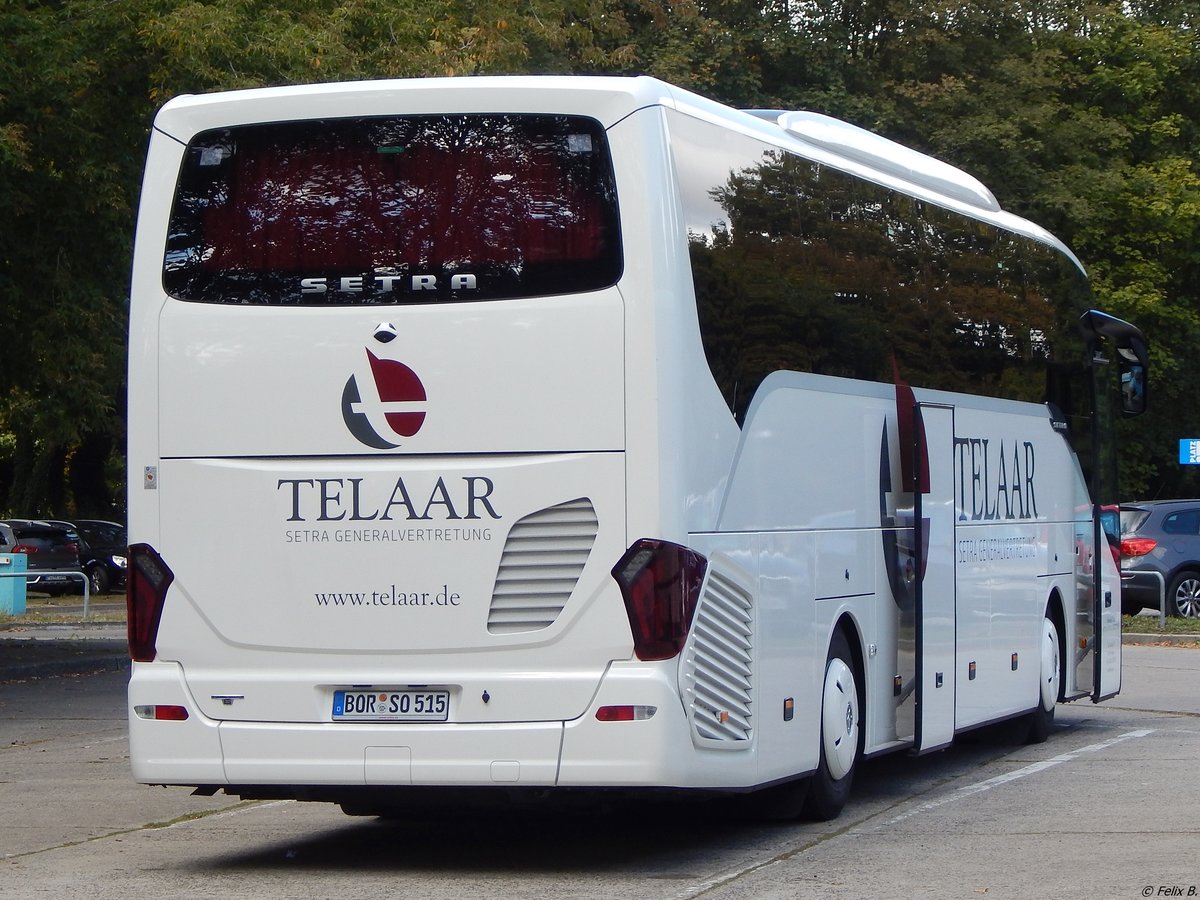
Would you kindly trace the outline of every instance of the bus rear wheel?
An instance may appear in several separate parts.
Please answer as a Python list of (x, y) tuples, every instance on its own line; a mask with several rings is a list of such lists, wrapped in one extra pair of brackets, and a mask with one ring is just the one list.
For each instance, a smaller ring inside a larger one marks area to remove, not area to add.
[(860, 749), (861, 733), (861, 709), (853, 661), (848, 642), (843, 632), (837, 631), (828, 650), (823, 683), (819, 765), (809, 782), (806, 811), (813, 820), (826, 821), (836, 818), (847, 802)]

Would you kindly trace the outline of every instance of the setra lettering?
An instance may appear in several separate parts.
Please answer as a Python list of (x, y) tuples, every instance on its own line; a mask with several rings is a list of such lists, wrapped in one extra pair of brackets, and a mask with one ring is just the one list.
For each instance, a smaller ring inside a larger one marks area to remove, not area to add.
[(393, 293), (401, 291), (420, 292), (435, 291), (447, 284), (452, 291), (467, 291), (479, 289), (477, 275), (466, 273), (457, 273), (449, 276), (441, 276), (434, 274), (345, 276), (333, 279), (322, 277), (304, 277), (300, 279), (300, 292), (305, 295), (324, 294), (332, 290), (339, 293), (365, 293), (370, 288), (377, 293)]

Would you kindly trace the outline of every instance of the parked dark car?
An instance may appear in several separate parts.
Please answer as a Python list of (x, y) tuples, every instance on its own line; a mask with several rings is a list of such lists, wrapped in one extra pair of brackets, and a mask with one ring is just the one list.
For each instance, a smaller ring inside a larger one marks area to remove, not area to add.
[(90, 582), (90, 593), (98, 595), (123, 587), (125, 583), (127, 559), (127, 532), (125, 526), (109, 521), (85, 519), (78, 519), (73, 521), (47, 520), (52, 524), (68, 529), (78, 536), (80, 563)]
[(1166, 587), (1166, 613), (1193, 619), (1200, 617), (1200, 499), (1126, 503), (1121, 505), (1121, 574), (1122, 612), (1132, 615), (1146, 607), (1158, 610), (1162, 585)]
[(80, 572), (79, 541), (73, 531), (41, 521), (29, 520), (2, 520), (0, 526), (0, 552), (25, 553), (27, 558), (27, 588), (55, 595), (82, 588), (80, 579), (63, 573), (67, 571)]

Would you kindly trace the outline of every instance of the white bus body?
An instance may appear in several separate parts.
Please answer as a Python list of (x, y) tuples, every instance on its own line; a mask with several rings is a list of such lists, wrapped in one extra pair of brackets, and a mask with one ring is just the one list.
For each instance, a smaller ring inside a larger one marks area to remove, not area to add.
[[(158, 113), (150, 145), (134, 257), (129, 375), (131, 759), (137, 781), (381, 807), (412, 787), (751, 789), (814, 778), (817, 815), (837, 814), (856, 758), (898, 749), (930, 750), (981, 724), (1025, 715), (1044, 725), (1058, 699), (1112, 696), (1120, 687), (1119, 574), (1099, 535), (1066, 418), (1046, 405), (928, 388), (899, 364), (899, 380), (773, 370), (732, 401), (705, 356), (693, 260), (754, 236), (710, 188), (688, 198), (683, 182), (707, 166), (731, 178), (741, 144), (764, 146), (762, 168), (797, 162), (936, 216), (953, 216), (1077, 266), (1050, 234), (1003, 211), (979, 183), (918, 154), (881, 154), (873, 137), (822, 118), (739, 113), (647, 78), (481, 78), (290, 87), (174, 99)], [(378, 234), (397, 223), (396, 244), (458, 242), (381, 264)], [(471, 192), (506, 191), (524, 178), (551, 199), (504, 193), (516, 217)], [(517, 136), (481, 162), (473, 140), (495, 128)], [(342, 241), (370, 244), (367, 269), (343, 259)], [(430, 186), (412, 172), (441, 172), (461, 159), (461, 173)], [(307, 231), (273, 221), (299, 208), (312, 218)], [(394, 120), (418, 122), (400, 137), (378, 136)], [(409, 165), (383, 189), (376, 169)], [(402, 204), (443, 206), (423, 219)], [(607, 214), (583, 194), (604, 189)]]

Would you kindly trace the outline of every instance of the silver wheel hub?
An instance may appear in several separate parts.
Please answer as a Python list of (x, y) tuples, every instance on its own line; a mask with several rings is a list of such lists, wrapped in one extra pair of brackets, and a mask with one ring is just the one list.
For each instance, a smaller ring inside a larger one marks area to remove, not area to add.
[(845, 777), (853, 767), (857, 753), (859, 718), (857, 691), (853, 672), (842, 659), (834, 658), (828, 662), (823, 690), (822, 735), (822, 746), (830, 775), (835, 781)]
[(1049, 711), (1054, 708), (1058, 698), (1059, 688), (1059, 653), (1057, 628), (1051, 619), (1044, 619), (1040, 666), (1041, 698), (1042, 709)]
[(1182, 582), (1177, 590), (1175, 600), (1176, 608), (1180, 616), (1187, 618), (1195, 618), (1200, 617), (1200, 581), (1189, 579)]

